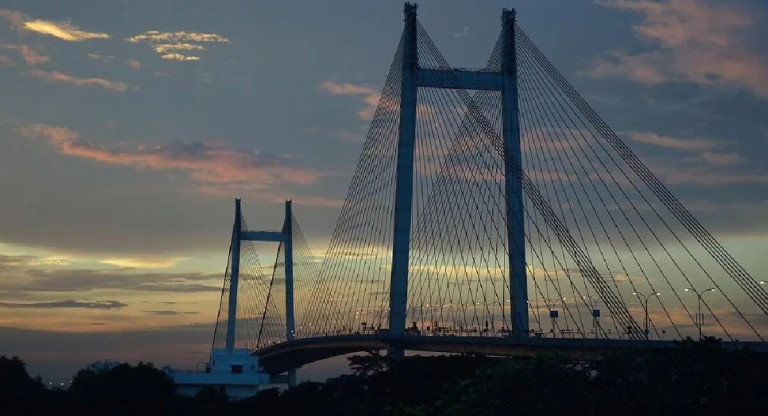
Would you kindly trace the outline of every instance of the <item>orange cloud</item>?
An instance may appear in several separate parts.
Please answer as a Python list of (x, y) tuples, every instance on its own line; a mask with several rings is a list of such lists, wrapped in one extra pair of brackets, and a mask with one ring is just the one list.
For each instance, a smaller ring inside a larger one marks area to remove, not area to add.
[(109, 258), (101, 260), (101, 263), (109, 264), (126, 268), (144, 268), (153, 269), (170, 268), (175, 266), (185, 259), (181, 258), (155, 259), (127, 258)]
[(182, 31), (174, 32), (149, 31), (124, 39), (127, 41), (135, 44), (144, 42), (150, 44), (155, 52), (161, 55), (161, 58), (165, 60), (188, 61), (196, 61), (202, 59), (198, 56), (190, 55), (179, 53), (181, 51), (205, 51), (207, 48), (200, 43), (232, 43), (229, 39), (217, 34), (207, 33), (186, 32)]
[(159, 44), (154, 46), (153, 48), (157, 53), (162, 54), (167, 53), (173, 51), (182, 51), (203, 50), (207, 49), (202, 45), (185, 43), (175, 43), (173, 44)]
[(159, 171), (183, 171), (194, 181), (202, 184), (204, 192), (219, 188), (265, 190), (284, 183), (306, 185), (315, 184), (322, 174), (314, 170), (295, 166), (288, 158), (261, 156), (254, 152), (242, 151), (211, 144), (173, 142), (165, 146), (140, 146), (136, 148), (114, 149), (82, 141), (77, 133), (66, 128), (35, 124), (22, 127), (19, 132), (25, 137), (46, 139), (63, 154), (114, 165)]
[(652, 85), (675, 81), (709, 85), (718, 84), (732, 86), (749, 90), (759, 96), (768, 97), (768, 64), (761, 55), (739, 39), (743, 32), (754, 25), (754, 20), (748, 11), (728, 3), (717, 4), (713, 1), (689, 0), (671, 0), (664, 2), (645, 0), (600, 0), (599, 4), (610, 7), (637, 12), (644, 16), (642, 23), (633, 27), (637, 37), (658, 45), (659, 50), (637, 54), (630, 54), (622, 52), (613, 52), (613, 58), (599, 62), (588, 74), (596, 77), (623, 76), (638, 82)]
[(67, 41), (77, 42), (85, 40), (96, 39), (109, 39), (109, 34), (97, 32), (90, 32), (84, 31), (68, 22), (58, 22), (48, 21), (40, 19), (34, 20), (23, 22), (23, 28), (29, 31), (51, 36)]
[(130, 68), (133, 69), (140, 69), (142, 65), (141, 64), (139, 61), (135, 60), (129, 60), (127, 63)]
[(124, 92), (136, 87), (131, 87), (127, 84), (123, 82), (115, 82), (99, 78), (80, 78), (62, 73), (58, 71), (51, 71), (33, 70), (28, 72), (28, 74), (50, 82), (69, 83), (76, 86), (97, 86), (111, 91)]
[(149, 42), (153, 43), (186, 42), (207, 42), (232, 43), (229, 39), (217, 34), (179, 31), (175, 32), (162, 32), (154, 30), (150, 31), (147, 31), (129, 38), (124, 39), (130, 43)]
[(166, 60), (189, 61), (196, 61), (201, 59), (201, 58), (197, 56), (178, 54), (180, 53), (169, 53), (161, 56), (162, 59)]

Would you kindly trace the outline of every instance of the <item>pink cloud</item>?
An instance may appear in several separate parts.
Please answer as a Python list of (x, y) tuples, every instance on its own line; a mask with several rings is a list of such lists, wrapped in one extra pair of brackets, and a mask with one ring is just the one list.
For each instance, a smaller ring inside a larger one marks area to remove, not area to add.
[(354, 95), (363, 96), (362, 102), (366, 105), (359, 113), (360, 117), (365, 120), (372, 120), (381, 96), (379, 91), (370, 87), (351, 84), (348, 83), (342, 84), (327, 81), (320, 84), (319, 88), (334, 95)]
[(29, 20), (29, 17), (22, 13), (17, 11), (7, 10), (0, 10), (0, 18), (6, 20), (10, 25), (14, 27), (18, 27), (22, 25), (25, 21)]
[(119, 92), (124, 92), (134, 88), (123, 82), (115, 82), (100, 78), (80, 78), (56, 71), (31, 70), (27, 72), (28, 74), (50, 82), (67, 83), (77, 86), (97, 86), (109, 90)]
[(727, 166), (731, 166), (740, 164), (744, 162), (745, 158), (739, 154), (734, 152), (723, 153), (711, 152), (704, 152), (699, 155), (699, 158), (707, 163), (712, 165)]
[(666, 148), (687, 151), (701, 151), (710, 150), (719, 147), (729, 143), (707, 138), (676, 138), (660, 135), (650, 132), (642, 132), (632, 131), (627, 133), (632, 140), (637, 142), (654, 145)]
[(22, 45), (0, 44), (0, 49), (13, 50), (18, 51), (24, 61), (28, 65), (32, 66), (44, 63), (49, 62), (51, 58), (36, 51), (31, 47), (27, 45)]
[(201, 185), (201, 192), (220, 195), (228, 190), (266, 190), (280, 184), (289, 184), (312, 185), (318, 181), (321, 174), (314, 170), (296, 166), (287, 159), (279, 157), (265, 157), (252, 152), (243, 151), (212, 144), (173, 142), (164, 146), (139, 146), (135, 148), (111, 148), (82, 141), (77, 133), (66, 128), (35, 124), (22, 127), (19, 132), (25, 137), (46, 139), (63, 154), (108, 164), (158, 171), (180, 171), (186, 173), (189, 178)]
[(704, 185), (708, 185), (712, 186), (719, 185), (748, 184), (768, 184), (768, 174), (756, 173), (720, 172), (705, 168), (679, 168), (675, 169), (667, 168), (657, 168), (653, 170), (663, 178), (666, 183), (673, 184)]
[(594, 77), (623, 76), (640, 83), (654, 85), (669, 82), (687, 82), (705, 85), (719, 84), (746, 89), (759, 96), (768, 97), (768, 62), (760, 56), (759, 51), (752, 50), (742, 39), (745, 31), (754, 25), (754, 20), (750, 12), (730, 3), (717, 3), (711, 0), (671, 0), (663, 2), (648, 0), (600, 0), (599, 4), (610, 7), (637, 12), (643, 16), (643, 21), (632, 28), (637, 37), (657, 46), (658, 50), (636, 54), (622, 52), (613, 52), (611, 59), (601, 61), (588, 73)]

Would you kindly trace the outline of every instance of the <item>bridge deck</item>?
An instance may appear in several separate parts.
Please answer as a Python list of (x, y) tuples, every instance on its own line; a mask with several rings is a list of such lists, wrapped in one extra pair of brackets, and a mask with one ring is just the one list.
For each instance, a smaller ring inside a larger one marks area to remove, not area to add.
[[(270, 346), (255, 352), (260, 358), (260, 365), (269, 373), (276, 374), (320, 360), (351, 353), (395, 347), (416, 351), (450, 353), (473, 353), (493, 356), (514, 357), (531, 357), (543, 351), (557, 351), (575, 359), (586, 360), (596, 359), (606, 349), (653, 349), (674, 347), (679, 345), (677, 341), (592, 339), (491, 337), (430, 336), (416, 335), (394, 336), (387, 334), (374, 335), (339, 335), (300, 339)], [(754, 342), (723, 342), (725, 348), (748, 348), (756, 352), (768, 353), (768, 343)]]

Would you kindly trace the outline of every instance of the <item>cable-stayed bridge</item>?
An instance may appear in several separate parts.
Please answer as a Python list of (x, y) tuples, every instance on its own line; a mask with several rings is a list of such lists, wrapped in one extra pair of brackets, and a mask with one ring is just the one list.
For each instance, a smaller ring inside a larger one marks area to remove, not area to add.
[[(287, 201), (285, 221), (279, 231), (251, 231), (247, 226), (238, 200), (213, 349), (219, 351), (248, 349), (268, 373), (280, 373), (313, 361), (350, 352), (386, 348), (394, 355), (406, 349), (449, 352), (475, 352), (499, 355), (529, 355), (542, 348), (555, 348), (586, 359), (604, 348), (665, 347), (685, 337), (717, 336), (732, 344), (764, 350), (768, 296), (761, 281), (752, 277), (682, 204), (564, 78), (516, 22), (515, 10), (503, 10), (500, 35), (484, 68), (469, 70), (450, 66), (417, 18), (417, 5), (405, 3), (405, 25), (325, 258), (314, 258)], [(271, 241), (280, 245), (274, 265), (261, 262), (254, 241)]]

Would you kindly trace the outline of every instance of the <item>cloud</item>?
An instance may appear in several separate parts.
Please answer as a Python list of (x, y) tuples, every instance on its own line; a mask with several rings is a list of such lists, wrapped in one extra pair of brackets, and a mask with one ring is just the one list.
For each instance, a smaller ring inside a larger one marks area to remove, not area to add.
[(174, 51), (187, 51), (198, 50), (202, 51), (206, 49), (204, 46), (195, 44), (183, 43), (176, 43), (172, 44), (158, 44), (153, 47), (154, 51), (159, 54), (163, 54)]
[(29, 17), (22, 13), (17, 11), (7, 10), (0, 9), (0, 17), (8, 22), (12, 26), (17, 28), (23, 25), (25, 21), (29, 20)]
[(61, 301), (29, 303), (4, 303), (0, 302), (0, 307), (16, 309), (19, 308), (38, 308), (42, 309), (59, 308), (71, 308), (94, 309), (106, 309), (104, 310), (119, 309), (128, 305), (118, 301), (88, 301), (66, 300)]
[(452, 35), (455, 37), (468, 37), (470, 33), (470, 26), (464, 26), (460, 32), (457, 32)]
[[(633, 141), (685, 152), (697, 153), (696, 157), (684, 159), (688, 162), (703, 162), (707, 165), (714, 166), (734, 166), (743, 163), (747, 158), (735, 152), (716, 152), (712, 150), (732, 145), (734, 142), (717, 140), (709, 138), (677, 138), (659, 135), (651, 132), (643, 132), (631, 131), (626, 133)], [(732, 172), (716, 172), (707, 167), (705, 171), (700, 172), (701, 166), (684, 166), (678, 163), (679, 172), (668, 172), (668, 180), (679, 183), (712, 184), (745, 183), (763, 183), (763, 174), (740, 174)], [(694, 177), (700, 175), (699, 179)]]
[(178, 54), (180, 53), (168, 53), (170, 54), (165, 54), (160, 57), (165, 60), (190, 61), (196, 61), (201, 59), (201, 58), (197, 56)]
[(291, 196), (285, 195), (274, 195), (270, 200), (276, 203), (282, 203), (287, 200), (291, 200), (296, 204), (302, 206), (314, 206), (338, 208), (342, 207), (344, 203), (343, 200), (331, 198), (314, 196), (300, 195), (295, 195)]
[(27, 65), (33, 66), (44, 63), (49, 62), (51, 58), (36, 51), (31, 47), (27, 45), (22, 45), (0, 44), (0, 49), (13, 50), (18, 51), (20, 55)]
[(648, 0), (597, 0), (598, 4), (619, 9), (633, 11), (643, 16), (643, 21), (632, 28), (637, 37), (657, 46), (657, 50), (634, 54), (623, 52), (611, 52), (611, 58), (600, 61), (588, 74), (595, 77), (623, 76), (640, 83), (655, 85), (670, 82), (685, 82), (706, 85), (724, 85), (748, 90), (759, 96), (768, 97), (768, 64), (759, 50), (752, 49), (743, 39), (746, 30), (754, 25), (754, 19), (748, 10), (739, 8), (731, 3), (716, 3), (712, 1), (688, 0), (671, 0), (663, 2)]
[(380, 95), (379, 91), (371, 87), (355, 85), (347, 83), (341, 84), (327, 81), (320, 84), (319, 88), (334, 95), (358, 95), (363, 97), (362, 101), (366, 105), (359, 113), (360, 117), (365, 120), (371, 120), (373, 117), (380, 99)]
[(142, 268), (157, 269), (174, 267), (175, 266), (185, 259), (183, 258), (159, 259), (121, 258), (110, 258), (101, 260), (101, 263), (113, 265), (126, 268)]
[(746, 172), (717, 171), (705, 166), (698, 167), (662, 166), (653, 167), (653, 172), (657, 173), (667, 184), (680, 184), (706, 186), (732, 185), (739, 184), (768, 184), (768, 175), (762, 173)]
[(132, 148), (109, 148), (82, 141), (78, 134), (66, 128), (35, 124), (22, 127), (19, 132), (25, 137), (46, 139), (64, 155), (82, 158), (108, 164), (158, 171), (184, 171), (191, 180), (206, 185), (261, 190), (266, 190), (280, 184), (289, 184), (311, 185), (316, 183), (322, 175), (313, 169), (296, 166), (294, 159), (276, 156), (270, 157), (247, 151), (238, 150), (217, 145), (201, 143), (172, 142), (168, 145), (148, 146), (140, 146)]
[(127, 61), (127, 65), (132, 69), (140, 69), (142, 65), (141, 64), (138, 60), (134, 60), (132, 59)]
[(221, 292), (220, 284), (214, 285), (204, 284), (204, 282), (221, 281), (221, 275), (194, 273), (136, 273), (131, 269), (126, 268), (116, 269), (94, 269), (46, 268), (29, 266), (33, 260), (28, 259), (16, 259), (16, 263), (7, 262), (4, 266), (0, 263), (3, 273), (0, 279), (0, 291), (19, 293), (44, 292), (75, 292), (79, 293), (98, 290), (123, 290), (143, 292), (161, 292), (184, 293)]
[(4, 255), (0, 254), (0, 271), (5, 271), (24, 266), (64, 266), (70, 264), (67, 259), (59, 257), (41, 257), (29, 255)]
[(127, 41), (134, 44), (143, 43), (147, 43), (151, 45), (153, 50), (160, 55), (162, 59), (166, 60), (187, 61), (195, 61), (202, 60), (200, 56), (179, 53), (181, 52), (198, 51), (205, 51), (207, 48), (201, 43), (232, 43), (229, 39), (217, 34), (207, 33), (187, 32), (183, 31), (173, 32), (148, 31), (125, 39)]
[(13, 66), (14, 64), (14, 62), (9, 58), (3, 55), (0, 55), (0, 66), (4, 66), (2, 65), (9, 66)]
[(68, 22), (58, 22), (36, 19), (37, 20), (25, 21), (22, 26), (25, 29), (40, 34), (52, 36), (62, 40), (74, 42), (95, 39), (107, 39), (111, 36), (106, 33), (84, 31)]
[(103, 88), (111, 91), (122, 92), (128, 91), (129, 89), (134, 88), (123, 82), (115, 82), (100, 78), (80, 78), (56, 71), (30, 70), (28, 74), (50, 82), (67, 83), (77, 86), (94, 86)]
[(112, 55), (107, 55), (91, 53), (87, 53), (87, 56), (91, 59), (101, 61), (109, 61), (113, 59), (115, 57)]
[(195, 42), (207, 42), (232, 43), (229, 39), (217, 34), (180, 31), (174, 32), (162, 32), (153, 30), (151, 31), (147, 31), (129, 38), (126, 38), (127, 41), (133, 43), (147, 42), (156, 43), (172, 43)]
[(651, 132), (645, 132), (631, 131), (627, 133), (632, 140), (638, 142), (666, 148), (687, 151), (701, 151), (710, 150), (728, 144), (717, 140), (706, 138), (689, 138), (685, 139), (659, 135)]
[(360, 134), (356, 134), (344, 129), (334, 132), (333, 134), (344, 141), (348, 142), (359, 143), (364, 141), (364, 137)]
[(712, 165), (727, 166), (731, 166), (740, 164), (744, 162), (745, 158), (739, 154), (734, 152), (725, 153), (709, 152), (704, 152), (699, 155), (699, 158), (707, 163)]
[(200, 312), (183, 312), (171, 310), (142, 310), (142, 312), (153, 315), (160, 316), (188, 315), (197, 314)]

